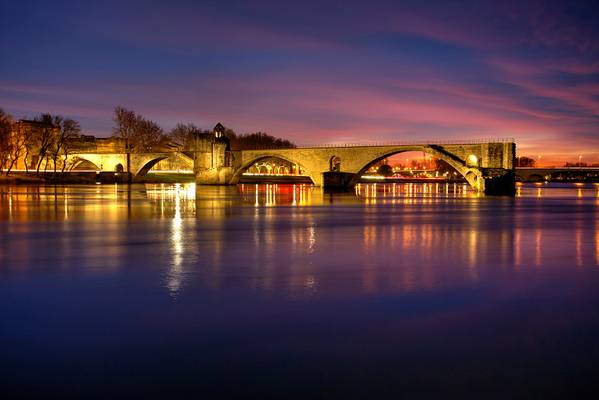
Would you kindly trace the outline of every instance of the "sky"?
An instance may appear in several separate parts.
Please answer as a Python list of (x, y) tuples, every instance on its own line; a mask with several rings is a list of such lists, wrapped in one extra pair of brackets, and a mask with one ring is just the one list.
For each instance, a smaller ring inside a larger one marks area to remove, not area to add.
[(515, 138), (519, 155), (541, 156), (544, 163), (577, 160), (599, 163), (599, 2), (555, 1), (264, 1), (12, 1), (0, 0), (0, 106), (18, 118), (31, 117), (46, 111), (78, 119), (85, 133), (109, 137), (113, 126), (112, 115), (115, 105), (128, 107), (161, 124), (167, 131), (178, 122), (192, 122), (207, 129), (220, 122), (240, 133), (261, 131), (305, 145), (335, 143), (368, 143), (410, 140), (439, 140)]

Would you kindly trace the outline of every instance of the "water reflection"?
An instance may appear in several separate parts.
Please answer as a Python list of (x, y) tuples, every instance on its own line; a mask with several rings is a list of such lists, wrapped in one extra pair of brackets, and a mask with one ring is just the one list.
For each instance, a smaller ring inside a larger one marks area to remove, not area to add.
[(599, 218), (596, 218), (595, 221), (595, 262), (598, 267), (599, 265)]
[(478, 194), (471, 189), (468, 185), (455, 183), (440, 183), (394, 183), (382, 184), (378, 183), (362, 184), (356, 185), (355, 190), (357, 196), (362, 198), (369, 199), (371, 204), (376, 204), (376, 199), (390, 199), (403, 198), (408, 199), (419, 198), (450, 197), (454, 198), (465, 197), (478, 197)]
[[(175, 191), (175, 214), (172, 219), (171, 228), (171, 237), (172, 259), (171, 266), (167, 276), (168, 276), (166, 285), (172, 294), (176, 295), (180, 289), (183, 277), (183, 268), (182, 264), (183, 248), (183, 241), (182, 234), (183, 223), (181, 215), (181, 206), (180, 185), (177, 185)], [(164, 212), (164, 205), (162, 200), (161, 203), (161, 211)]]
[[(301, 206), (322, 204), (322, 190), (311, 185), (301, 184), (240, 184), (238, 189), (244, 202), (252, 204), (257, 207), (264, 206), (269, 207), (279, 205)], [(313, 196), (314, 192), (317, 195)]]
[[(294, 296), (314, 295), (318, 293), (408, 291), (433, 288), (453, 282), (476, 284), (494, 270), (488, 266), (500, 265), (509, 269), (562, 267), (554, 261), (570, 254), (574, 266), (599, 265), (599, 236), (597, 232), (596, 187), (554, 188), (546, 186), (519, 186), (517, 199), (480, 197), (462, 184), (360, 184), (353, 193), (331, 194), (309, 185), (241, 185), (237, 187), (198, 187), (192, 185), (6, 186), (0, 188), (0, 214), (3, 237), (9, 238), (0, 245), (0, 260), (18, 268), (30, 268), (38, 263), (32, 254), (59, 259), (58, 264), (70, 269), (77, 265), (105, 273), (143, 263), (163, 276), (163, 285), (172, 297), (177, 297), (185, 285), (221, 288), (236, 285), (262, 290), (283, 290)], [(561, 208), (558, 214), (553, 213), (555, 202), (569, 205), (573, 218), (565, 218)], [(344, 281), (335, 279), (343, 270)], [(33, 239), (41, 235), (43, 241)]]
[(599, 184), (586, 183), (558, 183), (539, 182), (535, 183), (516, 183), (516, 197), (525, 197), (534, 196), (539, 198), (546, 197), (557, 197), (580, 198), (599, 197)]
[[(146, 381), (179, 383), (184, 376), (197, 383), (198, 371), (209, 373), (219, 394), (233, 376), (269, 387), (278, 379), (295, 382), (298, 376), (313, 380), (313, 366), (323, 365), (323, 377), (342, 369), (335, 383), (344, 388), (357, 365), (359, 376), (374, 380), (393, 372), (393, 382), (413, 375), (419, 389), (430, 376), (447, 378), (446, 387), (453, 388), (457, 378), (465, 388), (482, 375), (512, 377), (519, 388), (530, 379), (552, 383), (569, 369), (578, 377), (586, 367), (594, 380), (593, 362), (581, 366), (579, 360), (596, 360), (594, 340), (599, 331), (596, 313), (599, 260), (599, 203), (595, 187), (521, 185), (516, 198), (479, 196), (460, 185), (359, 185), (354, 193), (329, 193), (307, 185), (247, 185), (236, 187), (197, 187), (193, 185), (0, 186), (0, 308), (7, 324), (2, 325), (2, 358), (6, 376), (16, 377), (18, 390), (29, 387), (32, 371), (40, 371), (46, 382), (63, 382), (64, 376), (75, 376), (84, 367), (90, 377), (106, 376), (126, 387), (134, 370)], [(278, 374), (290, 359), (308, 367)], [(513, 365), (521, 365), (515, 377), (510, 375)], [(477, 382), (487, 390), (488, 379)], [(396, 369), (400, 359), (407, 369)]]

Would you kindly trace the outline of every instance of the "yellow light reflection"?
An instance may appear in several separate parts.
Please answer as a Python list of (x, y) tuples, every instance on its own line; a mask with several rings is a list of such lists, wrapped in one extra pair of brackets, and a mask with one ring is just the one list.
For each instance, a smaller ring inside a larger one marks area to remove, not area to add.
[(583, 233), (582, 221), (579, 218), (576, 223), (575, 241), (576, 259), (576, 266), (578, 267), (582, 267), (583, 263), (582, 249)]
[(175, 184), (175, 194), (174, 198), (175, 204), (174, 216), (171, 222), (171, 234), (170, 239), (172, 259), (167, 276), (166, 286), (170, 293), (175, 298), (180, 291), (183, 279), (183, 266), (182, 262), (183, 256), (183, 245), (182, 241), (183, 221), (181, 215), (181, 196), (185, 196), (186, 192), (182, 191), (180, 184)]
[[(595, 233), (595, 258), (596, 266), (598, 266), (599, 268), (599, 226), (596, 226)], [(599, 224), (599, 221), (596, 223)]]
[(539, 268), (542, 264), (542, 251), (541, 247), (542, 241), (542, 232), (540, 228), (535, 229), (535, 266)]
[(520, 228), (516, 228), (514, 235), (514, 264), (517, 268), (518, 270), (521, 265), (521, 230)]

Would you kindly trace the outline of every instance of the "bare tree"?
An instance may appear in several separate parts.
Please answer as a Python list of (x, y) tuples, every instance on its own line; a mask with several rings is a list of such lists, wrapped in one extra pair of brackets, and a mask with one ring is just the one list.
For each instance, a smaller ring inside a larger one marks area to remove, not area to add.
[(130, 145), (132, 140), (135, 133), (137, 118), (136, 114), (132, 111), (125, 108), (121, 106), (117, 106), (114, 111), (114, 115), (113, 119), (115, 123), (115, 127), (113, 128), (114, 136), (121, 138), (125, 141), (125, 146), (126, 150), (130, 150)]
[(4, 112), (4, 110), (0, 109), (0, 174), (1, 174), (9, 159), (12, 147), (11, 138), (14, 123), (12, 117), (8, 114)]
[(47, 169), (47, 165), (49, 153), (50, 150), (53, 145), (55, 138), (55, 132), (56, 128), (54, 124), (54, 117), (49, 114), (42, 114), (34, 119), (41, 124), (39, 129), (34, 129), (32, 138), (37, 149), (38, 158), (36, 168), (36, 175), (39, 175), (39, 171), (42, 163), (45, 161), (45, 169)]
[(163, 129), (155, 122), (137, 115), (134, 138), (135, 139), (134, 143), (136, 151), (151, 151), (157, 147), (164, 137)]
[(113, 131), (115, 136), (119, 137), (125, 141), (125, 150), (127, 154), (127, 172), (130, 172), (130, 155), (131, 151), (138, 151), (142, 152), (154, 149), (161, 143), (164, 138), (164, 133), (162, 129), (156, 122), (149, 120), (138, 114), (121, 106), (117, 106), (114, 111), (114, 118), (115, 126)]
[(56, 175), (56, 164), (58, 156), (60, 152), (58, 141), (61, 134), (62, 126), (65, 119), (61, 116), (57, 115), (52, 117), (52, 125), (57, 129), (51, 133), (53, 133), (51, 141), (47, 151), (48, 155), (46, 158), (45, 167), (45, 172), (50, 158), (53, 162), (54, 176)]
[(516, 167), (535, 167), (536, 162), (537, 161), (532, 158), (523, 156), (521, 157), (516, 157)]
[(24, 156), (23, 160), (25, 166), (26, 174), (29, 174), (29, 158), (32, 148), (34, 140), (33, 134), (31, 132), (27, 132), (27, 140), (24, 152)]
[(168, 138), (172, 141), (179, 145), (183, 150), (188, 150), (192, 148), (193, 144), (193, 140), (194, 134), (204, 132), (192, 123), (182, 124), (184, 123), (178, 123), (168, 134)]
[(126, 164), (126, 172), (130, 174), (130, 161), (131, 143), (130, 143), (135, 132), (136, 118), (135, 113), (121, 106), (117, 106), (114, 111), (114, 115), (113, 119), (115, 123), (115, 126), (113, 130), (115, 136), (125, 140)]
[(54, 119), (54, 125), (58, 127), (59, 129), (49, 151), (53, 160), (54, 174), (56, 176), (57, 167), (59, 158), (63, 155), (61, 172), (64, 172), (69, 152), (71, 148), (72, 141), (79, 136), (81, 129), (79, 123), (76, 121), (68, 118), (64, 119), (57, 115)]
[(225, 134), (230, 140), (232, 148), (238, 150), (265, 148), (293, 148), (297, 146), (294, 143), (288, 140), (275, 137), (262, 132), (248, 133), (239, 135), (229, 129), (225, 129)]
[(164, 136), (163, 129), (155, 122), (145, 118), (143, 116), (136, 113), (123, 107), (119, 106), (115, 108), (114, 117), (115, 126), (113, 130), (115, 136), (125, 140), (125, 148), (130, 151), (147, 151), (161, 142)]
[(68, 119), (64, 122), (66, 126), (63, 128), (67, 131), (65, 134), (64, 143), (62, 147), (62, 154), (63, 156), (61, 173), (65, 174), (64, 173), (67, 166), (68, 157), (71, 153), (73, 149), (73, 139), (79, 137), (81, 130), (81, 128), (78, 122), (73, 120)]
[(10, 161), (6, 173), (7, 177), (9, 175), (12, 169), (26, 150), (28, 137), (28, 132), (21, 126), (17, 124), (14, 124), (14, 127), (11, 140), (12, 144), (10, 154)]

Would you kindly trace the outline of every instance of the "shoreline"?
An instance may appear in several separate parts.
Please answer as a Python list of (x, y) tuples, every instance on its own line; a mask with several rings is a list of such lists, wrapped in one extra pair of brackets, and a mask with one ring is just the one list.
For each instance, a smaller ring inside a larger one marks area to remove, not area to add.
[[(0, 185), (37, 185), (60, 184), (81, 184), (86, 185), (100, 183), (106, 184), (115, 183), (127, 183), (126, 174), (116, 174), (112, 172), (106, 173), (85, 172), (83, 173), (69, 173), (65, 175), (58, 174), (56, 177), (53, 172), (46, 172), (39, 175), (18, 173), (12, 174), (8, 176), (0, 175)], [(143, 177), (133, 178), (131, 183), (186, 183), (195, 181), (195, 176), (190, 174), (176, 173), (149, 173)]]

